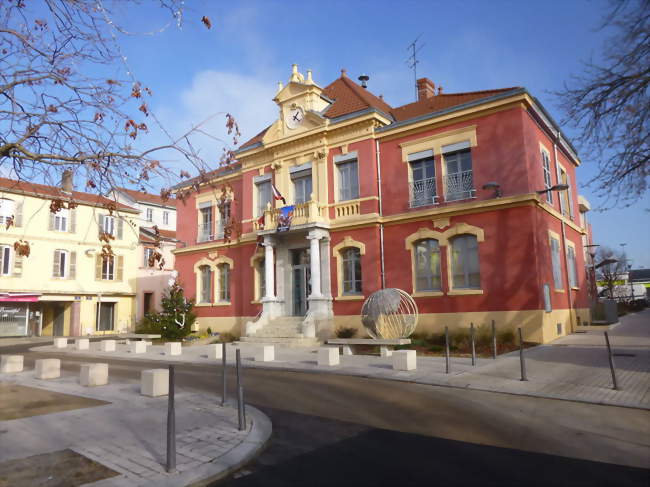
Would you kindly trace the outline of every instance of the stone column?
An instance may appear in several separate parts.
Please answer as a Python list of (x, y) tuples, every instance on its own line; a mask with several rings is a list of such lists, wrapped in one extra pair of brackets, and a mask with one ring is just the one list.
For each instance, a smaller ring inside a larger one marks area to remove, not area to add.
[(264, 236), (265, 262), (265, 280), (266, 294), (264, 299), (269, 300), (275, 300), (275, 279), (273, 238), (270, 236)]
[(79, 301), (72, 302), (70, 317), (70, 329), (69, 336), (81, 336), (80, 310), (81, 306), (81, 302)]
[(307, 238), (310, 240), (310, 260), (311, 282), (311, 291), (310, 298), (317, 298), (322, 297), (321, 284), (321, 270), (320, 247), (320, 240), (323, 236), (318, 232), (310, 232)]

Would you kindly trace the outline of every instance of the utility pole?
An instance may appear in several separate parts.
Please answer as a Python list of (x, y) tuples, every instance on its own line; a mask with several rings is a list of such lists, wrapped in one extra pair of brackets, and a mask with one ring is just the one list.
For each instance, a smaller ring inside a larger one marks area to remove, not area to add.
[(418, 41), (422, 35), (421, 33), (413, 42), (408, 45), (407, 49), (410, 53), (410, 56), (407, 58), (406, 62), (409, 68), (413, 70), (414, 82), (415, 98), (416, 102), (418, 99), (417, 76), (417, 65), (419, 61), (417, 57), (418, 52), (423, 48), (425, 44), (417, 45)]

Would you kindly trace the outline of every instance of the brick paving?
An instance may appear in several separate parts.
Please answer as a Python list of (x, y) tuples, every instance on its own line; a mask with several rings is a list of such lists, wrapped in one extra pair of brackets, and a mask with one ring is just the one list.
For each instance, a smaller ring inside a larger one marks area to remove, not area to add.
[(152, 398), (139, 395), (139, 384), (112, 384), (90, 388), (79, 386), (77, 377), (65, 376), (59, 379), (45, 381), (33, 379), (33, 370), (17, 374), (0, 375), (1, 380), (27, 386), (110, 401), (107, 405), (74, 410), (0, 422), (5, 438), (11, 438), (12, 447), (0, 449), (0, 462), (69, 448), (120, 473), (122, 475), (89, 484), (95, 487), (147, 485), (182, 485), (196, 479), (198, 470), (212, 476), (221, 470), (227, 473), (237, 462), (237, 455), (231, 455), (238, 448), (245, 453), (247, 449), (241, 447), (247, 442), (259, 418), (259, 412), (251, 412), (246, 430), (238, 431), (237, 411), (231, 407), (220, 407), (216, 396), (185, 392), (176, 392), (177, 474), (169, 474), (165, 472), (166, 444), (167, 396)]

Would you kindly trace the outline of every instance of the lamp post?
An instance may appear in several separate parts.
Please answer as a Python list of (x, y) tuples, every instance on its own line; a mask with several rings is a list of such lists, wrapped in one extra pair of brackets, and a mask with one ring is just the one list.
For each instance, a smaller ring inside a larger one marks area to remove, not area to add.
[[(591, 258), (591, 267), (592, 272), (591, 279), (593, 284), (592, 289), (595, 304), (597, 302), (598, 294), (596, 275), (595, 259), (596, 253), (594, 249), (594, 253), (589, 251), (588, 252)], [(589, 244), (584, 246), (589, 249), (595, 248), (601, 245), (597, 244)]]
[(557, 184), (548, 188), (541, 190), (536, 190), (537, 194), (543, 194), (547, 193), (551, 191), (565, 191), (569, 189), (569, 185), (567, 184), (561, 183), (563, 184)]

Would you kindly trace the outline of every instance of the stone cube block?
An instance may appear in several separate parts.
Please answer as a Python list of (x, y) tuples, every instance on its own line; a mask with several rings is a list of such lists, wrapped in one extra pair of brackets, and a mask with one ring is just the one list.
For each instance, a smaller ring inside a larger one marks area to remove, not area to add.
[(100, 350), (104, 352), (112, 352), (116, 351), (116, 341), (114, 340), (104, 340), (100, 342)]
[(131, 341), (130, 339), (125, 339), (124, 343), (128, 346), (130, 345)]
[(0, 358), (0, 373), (17, 373), (23, 371), (23, 355), (2, 355)]
[(106, 385), (108, 382), (108, 363), (86, 363), (81, 365), (80, 372), (80, 384), (83, 386), (95, 386)]
[(398, 350), (393, 352), (393, 370), (403, 371), (416, 370), (416, 350)]
[(89, 350), (89, 339), (85, 338), (75, 339), (75, 345), (77, 350)]
[(145, 342), (141, 341), (132, 341), (130, 344), (130, 352), (136, 354), (146, 353), (146, 346)]
[(177, 355), (181, 355), (181, 342), (169, 342), (165, 343), (165, 355), (169, 355), (172, 356)]
[(332, 366), (339, 365), (340, 361), (340, 356), (338, 347), (320, 347), (317, 352), (318, 364), (320, 366)]
[(222, 345), (223, 344), (220, 343), (216, 344), (210, 344), (208, 350), (208, 358), (213, 359), (222, 359), (223, 355), (223, 350)]
[(153, 344), (153, 342), (151, 341), (145, 341), (143, 342), (147, 345), (145, 346), (152, 346)]
[(389, 357), (393, 355), (393, 349), (388, 346), (380, 346), (380, 356), (383, 357)]
[(68, 343), (68, 339), (66, 338), (54, 338), (54, 347), (57, 348), (66, 348)]
[(168, 369), (150, 369), (141, 371), (141, 394), (152, 397), (168, 395), (169, 389), (169, 373)]
[(341, 348), (342, 355), (350, 356), (354, 354), (350, 345), (342, 345)]
[(276, 358), (274, 357), (275, 347), (272, 345), (262, 345), (264, 346), (259, 346), (255, 348), (254, 355), (254, 361), (267, 362), (272, 361)]
[(60, 377), (60, 360), (51, 358), (49, 359), (40, 359), (35, 361), (35, 377), (38, 379), (54, 379)]

